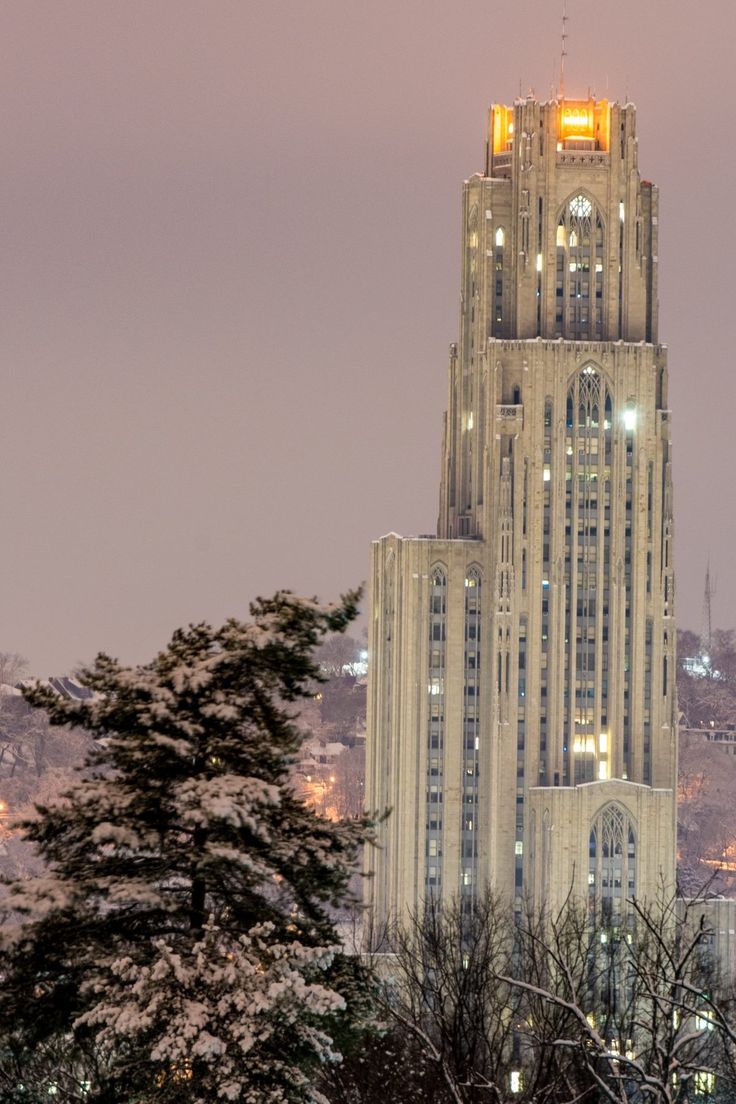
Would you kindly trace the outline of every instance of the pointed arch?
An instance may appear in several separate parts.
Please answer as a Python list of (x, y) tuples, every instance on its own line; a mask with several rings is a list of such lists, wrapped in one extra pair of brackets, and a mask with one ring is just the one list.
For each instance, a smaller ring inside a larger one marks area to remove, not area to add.
[(566, 403), (565, 454), (565, 528), (569, 538), (565, 548), (564, 572), (570, 583), (565, 609), (565, 633), (567, 660), (564, 670), (564, 692), (566, 704), (563, 777), (569, 785), (610, 777), (610, 759), (607, 741), (602, 744), (599, 734), (607, 731), (609, 723), (608, 680), (597, 677), (602, 655), (595, 642), (607, 628), (611, 568), (605, 540), (607, 517), (611, 499), (611, 461), (613, 437), (612, 406), (612, 386), (608, 376), (596, 361), (588, 359), (569, 377)]
[(589, 838), (589, 869), (588, 874), (590, 911), (602, 922), (624, 921), (627, 917), (629, 909), (626, 903), (636, 895), (637, 851), (637, 831), (635, 822), (626, 808), (618, 802), (609, 801), (599, 809), (591, 824)]
[(557, 336), (581, 340), (601, 340), (604, 335), (606, 226), (604, 216), (592, 194), (581, 188), (569, 195), (557, 211), (556, 232), (556, 310), (555, 331)]

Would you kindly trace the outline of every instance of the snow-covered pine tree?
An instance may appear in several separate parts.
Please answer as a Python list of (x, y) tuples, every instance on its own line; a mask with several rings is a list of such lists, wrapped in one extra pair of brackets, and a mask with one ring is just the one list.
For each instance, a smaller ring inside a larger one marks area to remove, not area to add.
[[(0, 1023), (0, 1100), (86, 1100), (90, 1104), (236, 1101), (244, 1104), (310, 1100), (309, 1069), (333, 1056), (335, 1031), (350, 1030), (363, 985), (358, 965), (340, 956), (330, 909), (345, 903), (358, 849), (371, 832), (369, 821), (330, 824), (304, 805), (293, 793), (288, 770), (301, 740), (292, 719), (294, 703), (313, 691), (320, 672), (312, 654), (326, 633), (342, 630), (355, 615), (358, 592), (329, 607), (281, 592), (251, 605), (252, 622), (229, 621), (217, 630), (203, 623), (176, 632), (168, 646), (148, 665), (132, 669), (103, 654), (82, 676), (95, 695), (90, 701), (67, 701), (40, 687), (26, 692), (30, 703), (47, 710), (52, 724), (80, 726), (92, 736), (95, 747), (79, 780), (61, 802), (45, 808), (24, 828), (49, 866), (46, 875), (8, 885), (3, 905)], [(61, 1054), (65, 1060), (45, 1074), (44, 1057)]]

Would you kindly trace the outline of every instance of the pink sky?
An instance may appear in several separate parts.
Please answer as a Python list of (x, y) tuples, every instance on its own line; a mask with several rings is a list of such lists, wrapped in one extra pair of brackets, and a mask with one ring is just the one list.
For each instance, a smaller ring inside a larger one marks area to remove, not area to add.
[[(559, 61), (559, 5), (540, 0), (507, 3), (358, 0), (199, 0), (7, 0), (0, 9), (3, 414), (0, 444), (4, 530), (0, 576), (0, 649), (22, 651), (36, 674), (61, 673), (103, 648), (131, 662), (147, 660), (181, 622), (246, 614), (249, 599), (283, 586), (329, 598), (366, 577), (369, 541), (392, 529), (407, 535), (435, 528), (447, 346), (457, 335), (460, 181), (482, 167), (486, 108), (533, 88), (546, 98)], [(699, 629), (706, 557), (718, 577), (716, 624), (736, 627), (736, 575), (729, 570), (736, 544), (736, 374), (733, 351), (735, 227), (736, 6), (732, 0), (619, 0), (569, 0), (568, 94), (628, 97), (638, 103), (641, 173), (661, 185), (660, 338), (669, 345), (674, 426), (679, 624)]]

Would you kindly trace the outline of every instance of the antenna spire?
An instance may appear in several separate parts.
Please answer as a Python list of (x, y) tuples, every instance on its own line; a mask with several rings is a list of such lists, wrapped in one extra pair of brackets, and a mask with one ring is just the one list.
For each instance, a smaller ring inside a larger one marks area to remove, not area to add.
[(716, 592), (715, 580), (711, 580), (710, 562), (708, 558), (705, 579), (703, 609), (703, 637), (701, 641), (701, 650), (710, 657), (712, 649), (712, 600)]
[(561, 49), (560, 60), (559, 99), (564, 99), (565, 88), (564, 81), (565, 59), (567, 55), (567, 37), (568, 39), (567, 28), (568, 19), (567, 12), (567, 0), (563, 0), (562, 15)]

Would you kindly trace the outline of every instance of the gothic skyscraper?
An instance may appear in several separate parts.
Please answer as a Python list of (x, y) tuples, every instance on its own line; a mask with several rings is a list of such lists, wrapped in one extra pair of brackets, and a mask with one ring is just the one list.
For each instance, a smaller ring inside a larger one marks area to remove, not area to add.
[(451, 346), (437, 536), (381, 538), (372, 547), (367, 805), (390, 810), (368, 888), (377, 918), (416, 909), (429, 894), (471, 900), (488, 883), (510, 899), (560, 904), (571, 889), (596, 915), (624, 909), (626, 898), (654, 896), (663, 886), (674, 888), (676, 751), (670, 418), (667, 401), (666, 349), (657, 342), (658, 191), (639, 176), (635, 107), (595, 100), (539, 102), (532, 97), (491, 109), (485, 169), (463, 187), (459, 341)]

